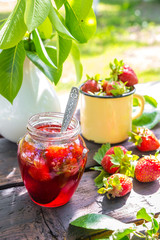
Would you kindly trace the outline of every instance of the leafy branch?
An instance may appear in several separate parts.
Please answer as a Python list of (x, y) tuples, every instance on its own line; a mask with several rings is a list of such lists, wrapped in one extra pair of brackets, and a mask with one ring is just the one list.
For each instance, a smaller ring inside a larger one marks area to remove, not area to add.
[[(51, 0), (18, 0), (14, 9), (5, 21), (4, 20), (0, 27), (0, 63), (3, 63), (0, 66), (0, 94), (12, 103), (19, 91), (23, 80), (23, 64), (26, 56), (56, 85), (61, 77), (63, 69), (63, 65), (70, 53), (72, 55), (78, 81), (82, 76), (82, 65), (80, 62), (80, 54), (76, 43), (85, 43), (94, 35), (96, 28), (96, 19), (92, 7), (92, 0), (55, 0), (51, 2)], [(64, 8), (65, 13), (62, 17), (61, 10), (62, 5)]]
[(106, 238), (103, 237), (103, 240), (131, 240), (135, 234), (136, 237), (137, 235), (137, 239), (154, 240), (159, 239), (159, 235), (158, 231), (159, 231), (160, 218), (155, 218), (153, 213), (147, 213), (146, 209), (142, 208), (137, 212), (136, 219), (141, 220), (142, 224), (139, 226), (133, 223), (124, 223), (116, 219), (106, 215), (92, 213), (94, 214), (88, 214), (80, 217), (71, 222), (70, 224), (76, 227), (78, 227), (93, 230), (107, 230), (106, 234)]

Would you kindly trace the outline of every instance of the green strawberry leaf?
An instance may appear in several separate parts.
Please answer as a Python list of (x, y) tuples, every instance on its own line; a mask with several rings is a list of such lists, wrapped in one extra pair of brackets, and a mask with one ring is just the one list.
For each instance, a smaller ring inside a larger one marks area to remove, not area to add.
[(134, 225), (132, 224), (126, 224), (116, 219), (106, 215), (101, 214), (97, 214), (93, 213), (94, 214), (88, 214), (80, 217), (70, 223), (71, 225), (87, 229), (98, 230), (110, 230), (115, 231), (119, 229), (124, 229), (133, 228), (134, 230)]
[(143, 96), (145, 100), (145, 102), (149, 104), (155, 108), (157, 108), (158, 103), (157, 102), (153, 97), (146, 95)]
[(103, 179), (108, 177), (109, 175), (106, 171), (102, 170), (101, 172), (94, 180), (96, 187), (101, 188), (104, 184)]
[(115, 96), (121, 95), (130, 91), (130, 87), (126, 87), (125, 84), (120, 81), (117, 82), (116, 81), (114, 85), (112, 85), (114, 89), (110, 90), (111, 93)]
[(143, 208), (137, 212), (136, 218), (139, 219), (143, 219), (150, 222), (152, 221), (152, 217), (148, 214), (145, 208)]
[(103, 169), (103, 167), (101, 166), (96, 166), (89, 168), (92, 170), (98, 171), (102, 171)]
[(93, 158), (97, 163), (101, 165), (101, 162), (103, 158), (105, 155), (105, 154), (111, 147), (110, 143), (105, 143), (107, 144), (103, 144), (99, 150), (98, 148), (98, 152), (96, 152)]
[(128, 133), (129, 139), (129, 140), (127, 141), (132, 142), (137, 146), (141, 144), (140, 143), (142, 142), (142, 139), (140, 135), (139, 135), (135, 132), (130, 132)]
[(157, 125), (157, 124), (160, 120), (160, 110), (156, 109), (154, 110), (150, 110), (152, 111), (146, 110), (144, 110), (143, 114), (138, 118), (133, 120), (132, 123), (135, 126), (145, 127), (149, 129), (151, 129)]
[(119, 76), (122, 72), (123, 74), (123, 67), (124, 63), (123, 60), (118, 61), (116, 58), (115, 58), (113, 63), (110, 63), (109, 65), (111, 70), (110, 74), (110, 78), (111, 78), (115, 81), (119, 80), (118, 79), (118, 74)]

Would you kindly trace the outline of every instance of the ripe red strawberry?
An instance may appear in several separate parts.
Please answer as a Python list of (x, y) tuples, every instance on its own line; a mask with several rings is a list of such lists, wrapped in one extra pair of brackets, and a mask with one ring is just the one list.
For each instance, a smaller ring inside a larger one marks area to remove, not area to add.
[(125, 195), (131, 191), (133, 186), (132, 181), (132, 179), (127, 176), (123, 174), (117, 173), (112, 175), (107, 179), (106, 177), (103, 182), (104, 183), (104, 187), (100, 188), (98, 191), (98, 193), (103, 194), (107, 193), (107, 196), (110, 200), (110, 196), (114, 198), (115, 197), (121, 197)]
[(88, 80), (83, 84), (83, 86), (81, 88), (82, 91), (87, 93), (89, 92), (96, 93), (94, 92), (99, 92), (100, 90), (100, 84), (96, 81), (92, 79)]
[(143, 182), (151, 182), (155, 180), (159, 177), (160, 177), (160, 161), (157, 156), (151, 155), (150, 156), (146, 156), (141, 158), (137, 163), (135, 169), (135, 176), (138, 181)]
[(136, 127), (133, 132), (129, 133), (130, 138), (129, 141), (134, 142), (137, 148), (141, 151), (152, 151), (156, 150), (160, 147), (160, 143), (158, 139), (156, 137), (152, 131), (147, 128), (141, 127)]
[(132, 155), (132, 153), (131, 151), (127, 151), (123, 146), (117, 146), (109, 149), (106, 153), (101, 162), (101, 164), (104, 170), (110, 174), (112, 174), (117, 172), (125, 174), (125, 175), (134, 177), (134, 166), (133, 161), (137, 160), (139, 157), (136, 155)]
[(104, 80), (102, 83), (102, 88), (103, 92), (106, 92), (106, 88), (109, 82), (110, 81)]
[(115, 147), (111, 147), (106, 153), (101, 162), (101, 164), (105, 171), (106, 171), (111, 174), (112, 174), (118, 171), (120, 167), (120, 162), (117, 162), (117, 165), (112, 162), (112, 160), (115, 156), (116, 158), (116, 152), (117, 148), (119, 148), (123, 151), (121, 152), (122, 154), (122, 158), (124, 153), (125, 154), (127, 151), (127, 149), (122, 146), (117, 146)]
[(123, 67), (123, 71), (119, 76), (118, 74), (118, 79), (122, 81), (124, 83), (126, 83), (126, 86), (132, 86), (138, 83), (138, 79), (135, 73), (131, 67), (127, 65), (124, 65)]
[(125, 84), (120, 81), (109, 81), (107, 85), (106, 86), (106, 95), (110, 95), (115, 96), (121, 95), (128, 91), (128, 89), (125, 85)]

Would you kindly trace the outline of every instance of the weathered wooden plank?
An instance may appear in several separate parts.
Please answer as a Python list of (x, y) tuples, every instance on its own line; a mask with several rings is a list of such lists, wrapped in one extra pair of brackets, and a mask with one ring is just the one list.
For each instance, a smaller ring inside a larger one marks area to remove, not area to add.
[(10, 184), (22, 182), (22, 181), (19, 170), (17, 159), (17, 144), (11, 142), (3, 138), (0, 138), (0, 186)]
[(24, 187), (12, 188), (0, 191), (0, 239), (30, 239), (32, 235), (34, 240), (35, 239), (56, 239), (60, 240), (66, 238), (69, 240), (74, 240), (82, 236), (90, 235), (92, 231), (86, 231), (72, 227), (69, 227), (69, 222), (80, 216), (89, 213), (101, 213), (109, 215), (118, 219), (124, 222), (134, 221), (136, 218), (136, 212), (143, 207), (147, 208), (147, 210), (156, 213), (160, 213), (160, 207), (159, 203), (160, 199), (159, 181), (155, 181), (151, 183), (142, 184), (135, 180), (133, 182), (134, 186), (132, 192), (125, 197), (109, 200), (104, 196), (99, 195), (95, 186), (94, 185), (94, 179), (98, 172), (85, 172), (82, 178), (79, 187), (68, 204), (58, 208), (42, 208), (33, 203), (26, 192)]

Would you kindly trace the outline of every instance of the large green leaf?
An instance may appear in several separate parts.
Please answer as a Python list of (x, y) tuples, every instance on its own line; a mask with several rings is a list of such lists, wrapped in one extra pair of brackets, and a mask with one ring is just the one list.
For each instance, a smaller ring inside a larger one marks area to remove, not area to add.
[(49, 18), (54, 28), (58, 33), (61, 37), (63, 37), (67, 39), (75, 39), (71, 34), (69, 30), (67, 28), (64, 23), (64, 19), (63, 18), (53, 6), (52, 5), (50, 10), (49, 17)]
[(62, 72), (62, 67), (61, 67), (57, 69), (50, 67), (43, 62), (36, 53), (30, 52), (31, 51), (26, 51), (27, 56), (41, 71), (48, 77), (51, 82), (54, 82), (55, 86), (57, 84), (61, 76)]
[(50, 0), (27, 0), (26, 3), (26, 8), (24, 17), (25, 21), (26, 24), (29, 32), (33, 31), (36, 28), (40, 25), (41, 25), (48, 15), (50, 10), (51, 2)]
[(25, 52), (23, 42), (20, 42), (18, 45), (12, 48), (7, 49), (3, 50), (2, 51), (0, 54), (0, 94), (10, 101), (12, 103), (18, 92), (21, 86), (23, 77), (23, 64), (25, 57)]
[(57, 64), (53, 62), (50, 58), (41, 39), (37, 29), (35, 29), (34, 31), (33, 29), (32, 35), (34, 44), (35, 44), (36, 51), (41, 60), (50, 67), (57, 68), (56, 65)]
[(98, 230), (105, 230), (103, 229), (110, 230), (127, 229), (134, 226), (131, 224), (126, 224), (118, 220), (106, 215), (100, 214), (96, 214), (92, 213), (94, 214), (88, 214), (78, 218), (70, 223), (72, 225), (83, 228), (87, 229)]
[(75, 43), (72, 43), (72, 46), (71, 53), (75, 67), (76, 72), (77, 82), (79, 82), (81, 80), (83, 72), (83, 68), (81, 63), (80, 60), (80, 53), (79, 49)]
[(61, 8), (64, 3), (66, 0), (54, 0), (54, 1), (56, 5), (57, 9)]
[(133, 120), (132, 123), (133, 125), (137, 126), (146, 127), (150, 129), (151, 129), (157, 125), (157, 124), (160, 120), (160, 111), (158, 110), (144, 110), (143, 114), (138, 118)]
[(18, 1), (13, 11), (5, 22), (2, 26), (0, 32), (0, 49), (5, 49), (10, 48), (18, 44), (18, 42), (20, 42), (24, 35), (27, 29), (25, 24), (24, 21), (25, 2), (25, 0), (18, 0)]
[(70, 52), (72, 45), (72, 41), (70, 40), (65, 39), (60, 36), (58, 36), (58, 49), (57, 64), (58, 66), (62, 65), (67, 58)]
[[(79, 12), (79, 8), (77, 9), (75, 4), (70, 5), (68, 1), (65, 2), (66, 16), (66, 25), (71, 33), (73, 37), (81, 43), (85, 43), (86, 42), (92, 37), (96, 30), (96, 18), (93, 10), (92, 7), (86, 16), (86, 13), (81, 15)], [(87, 4), (88, 1), (84, 0), (81, 2), (85, 2), (82, 5)], [(74, 2), (76, 0), (72, 1)], [(82, 10), (81, 11), (82, 13)]]

